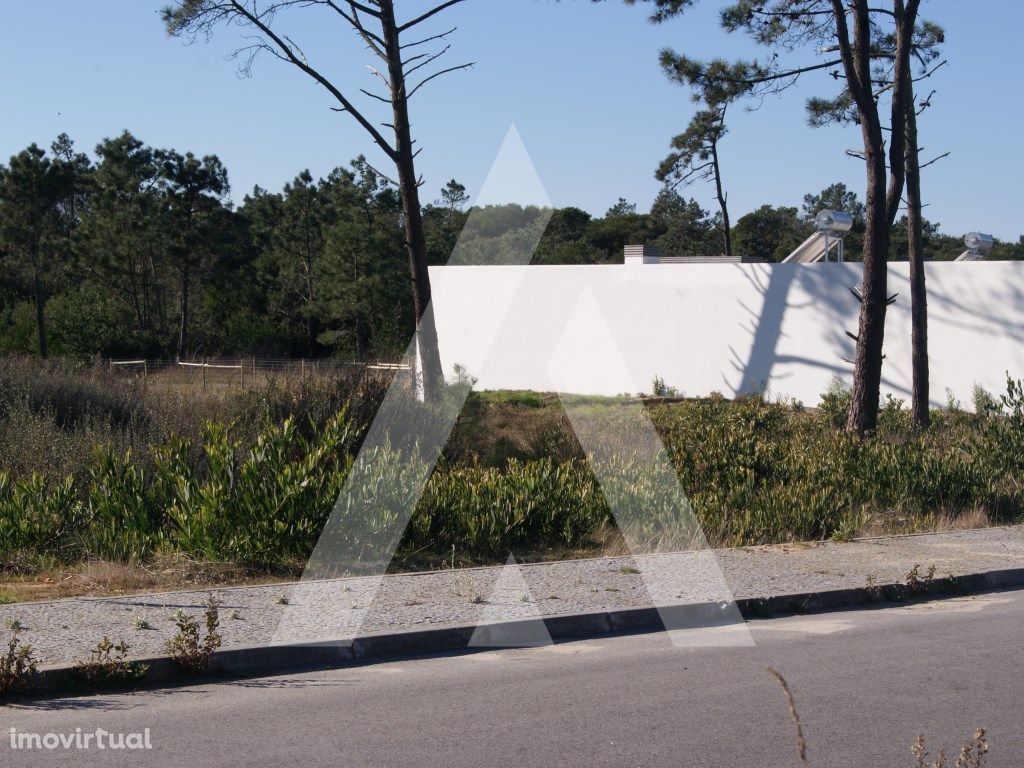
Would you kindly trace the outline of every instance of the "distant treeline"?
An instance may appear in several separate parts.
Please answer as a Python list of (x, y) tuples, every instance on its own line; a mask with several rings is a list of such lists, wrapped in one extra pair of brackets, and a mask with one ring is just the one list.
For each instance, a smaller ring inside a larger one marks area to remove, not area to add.
[[(257, 187), (236, 206), (231, 203), (227, 170), (216, 156), (203, 157), (150, 147), (126, 132), (97, 146), (93, 158), (77, 151), (69, 137), (61, 135), (47, 151), (33, 144), (0, 168), (0, 352), (30, 352), (76, 357), (246, 355), (386, 357), (404, 348), (412, 332), (413, 312), (399, 197), (393, 186), (361, 157), (320, 180), (303, 171), (278, 194)], [(573, 207), (555, 210), (532, 261), (541, 264), (600, 264), (621, 262), (626, 243), (658, 244), (667, 256), (720, 254), (723, 246), (718, 217), (666, 187), (646, 214), (622, 198), (600, 218)], [(734, 252), (761, 260), (780, 261), (813, 230), (809, 220), (823, 207), (853, 212), (858, 222), (846, 245), (849, 258), (859, 256), (864, 206), (841, 183), (805, 197), (803, 208), (766, 205), (738, 219), (733, 230)], [(465, 187), (452, 180), (424, 214), (431, 263), (447, 263), (470, 215)], [(469, 249), (515, 248), (517, 234), (537, 224), (537, 212), (511, 205), (478, 209), (462, 245)], [(939, 234), (937, 225), (926, 225), (926, 249), (931, 259), (952, 259), (963, 250), (961, 237)], [(1024, 240), (998, 245), (991, 259), (1024, 259)], [(906, 258), (906, 227), (896, 223), (892, 259)]]

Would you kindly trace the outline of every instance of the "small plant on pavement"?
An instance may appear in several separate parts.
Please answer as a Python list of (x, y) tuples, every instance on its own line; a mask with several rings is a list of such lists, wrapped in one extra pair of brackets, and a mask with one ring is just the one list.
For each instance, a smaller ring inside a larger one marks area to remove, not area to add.
[(869, 574), (866, 578), (866, 589), (869, 595), (872, 600), (879, 600), (882, 594), (882, 586), (878, 583), (874, 574)]
[[(971, 741), (964, 743), (961, 747), (955, 764), (956, 768), (984, 768), (987, 763), (986, 758), (989, 751), (986, 730), (979, 727), (974, 733)], [(945, 768), (949, 765), (947, 756), (944, 750), (940, 750), (939, 755), (932, 761), (926, 762), (929, 755), (926, 749), (925, 738), (922, 733), (911, 748), (912, 753), (916, 759), (915, 768)]]
[[(954, 768), (985, 768), (989, 750), (986, 729), (978, 728), (974, 733), (972, 739), (961, 746)], [(807, 745), (800, 717), (795, 705), (795, 701), (786, 679), (777, 671), (770, 667), (766, 670), (779, 684), (783, 692), (791, 720), (794, 722), (797, 756), (801, 764), (808, 765), (807, 754)], [(943, 749), (935, 759), (927, 763), (929, 755), (926, 748), (925, 737), (922, 733), (912, 746), (910, 751), (916, 760), (913, 768), (952, 768)]]
[(31, 646), (19, 643), (19, 631), (14, 630), (5, 652), (0, 657), (0, 698), (26, 689), (36, 671), (36, 661), (33, 656)]
[(973, 735), (972, 741), (965, 744), (961, 748), (958, 758), (957, 765), (966, 768), (984, 768), (986, 761), (986, 756), (989, 751), (986, 732), (985, 728), (978, 728)]
[(219, 632), (219, 603), (211, 595), (208, 599), (205, 615), (205, 637), (201, 637), (201, 631), (199, 623), (195, 617), (184, 615), (176, 621), (178, 632), (167, 644), (167, 649), (174, 661), (189, 672), (198, 673), (206, 671), (210, 666), (214, 653), (222, 645), (222, 638)]
[(107, 685), (117, 685), (140, 679), (148, 673), (148, 665), (128, 660), (129, 645), (123, 640), (115, 644), (106, 635), (91, 652), (88, 660), (78, 662), (75, 666), (75, 670), (79, 677), (91, 683)]
[(150, 623), (147, 619), (139, 617), (135, 619), (133, 623), (134, 629), (138, 631), (149, 630), (154, 629)]
[(934, 564), (929, 567), (926, 572), (921, 573), (921, 564), (915, 564), (905, 578), (907, 586), (914, 592), (920, 591), (933, 581), (936, 571), (936, 567)]
[(10, 631), (16, 633), (21, 631), (24, 629), (24, 625), (18, 620), (13, 618), (10, 618), (5, 621), (5, 627)]

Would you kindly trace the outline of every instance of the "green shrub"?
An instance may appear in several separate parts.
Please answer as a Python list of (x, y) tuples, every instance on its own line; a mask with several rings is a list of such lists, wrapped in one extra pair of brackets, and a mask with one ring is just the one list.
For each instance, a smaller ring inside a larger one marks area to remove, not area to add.
[(342, 451), (351, 430), (345, 410), (328, 420), (309, 441), (297, 433), (294, 421), (288, 418), (281, 426), (268, 426), (250, 449), (244, 449), (222, 425), (208, 424), (204, 444), (206, 460), (202, 473), (193, 473), (182, 461), (188, 445), (180, 441), (157, 453), (155, 492), (165, 500), (169, 543), (176, 550), (212, 559), (226, 559), (241, 563), (267, 565), (289, 557), (300, 558), (308, 556), (338, 495), (346, 461)]
[(36, 673), (37, 665), (31, 646), (19, 643), (19, 630), (14, 630), (6, 648), (0, 655), (0, 699), (14, 693), (18, 693), (27, 689)]
[(852, 390), (838, 375), (834, 375), (828, 385), (819, 405), (819, 412), (826, 423), (836, 428), (842, 428), (845, 424), (852, 401)]
[(60, 553), (72, 557), (79, 555), (74, 534), (81, 529), (86, 517), (84, 507), (76, 498), (72, 478), (51, 484), (43, 476), (35, 474), (25, 480), (12, 481), (6, 473), (0, 473), (0, 553), (5, 559), (18, 552), (33, 552)]
[(88, 659), (76, 663), (74, 669), (77, 676), (81, 679), (95, 685), (114, 687), (131, 683), (140, 680), (148, 674), (149, 668), (145, 663), (127, 660), (130, 646), (123, 640), (115, 644), (105, 635), (91, 652)]
[(205, 629), (205, 636), (201, 636), (201, 630), (197, 618), (180, 613), (175, 621), (178, 631), (166, 644), (166, 648), (172, 659), (186, 671), (197, 674), (207, 671), (210, 667), (215, 651), (222, 646), (222, 637), (219, 631), (219, 604), (211, 594), (204, 613)]
[(483, 555), (499, 555), (510, 550), (543, 542), (545, 546), (576, 546), (590, 533), (609, 519), (608, 509), (593, 477), (585, 466), (574, 460), (556, 466), (550, 459), (525, 463), (513, 460), (504, 469), (475, 467), (454, 469), (435, 474), (430, 480), (414, 514), (410, 545), (431, 544), (444, 551), (453, 545), (460, 551)]
[[(843, 431), (850, 392), (836, 379), (814, 414), (756, 396), (729, 401), (722, 396), (648, 408), (687, 500), (682, 504), (673, 481), (633, 454), (642, 422), (631, 412), (609, 406), (609, 399), (585, 399), (578, 417), (604, 420), (600, 434), (609, 459), (593, 468), (586, 462), (558, 402), (552, 398), (472, 397), (452, 439), (459, 449), (445, 455), (433, 474), (414, 445), (386, 445), (352, 463), (369, 418), (366, 402), (379, 402), (380, 383), (360, 377), (338, 379), (338, 392), (324, 378), (288, 388), (273, 383), (227, 399), (220, 416), (180, 433), (154, 426), (158, 406), (128, 390), (99, 393), (103, 382), (75, 382), (75, 373), (56, 366), (56, 380), (34, 388), (19, 365), (0, 365), (0, 375), (31, 394), (19, 401), (0, 393), (0, 407), (28, 424), (23, 407), (60, 434), (73, 435), (70, 452), (88, 435), (96, 442), (74, 465), (61, 461), (51, 472), (0, 472), (0, 555), (3, 567), (45, 556), (69, 563), (95, 556), (121, 562), (144, 562), (165, 551), (262, 568), (306, 562), (323, 531), (350, 472), (361, 473), (337, 506), (334, 529), (327, 531), (339, 566), (379, 567), (390, 545), (399, 545), (399, 557), (436, 563), (457, 553), (463, 561), (500, 561), (509, 550), (546, 551), (585, 548), (613, 522), (607, 498), (630, 512), (622, 534), (634, 545), (657, 550), (699, 543), (699, 533), (689, 523), (691, 511), (712, 544), (734, 545), (851, 537), (871, 519), (898, 520), (908, 529), (939, 514), (952, 516), (981, 509), (1003, 522), (1022, 518), (1024, 507), (1024, 384), (1010, 380), (1001, 400), (975, 398), (976, 413), (937, 413), (930, 431), (914, 430), (901, 400), (889, 399), (883, 407), (876, 436), (861, 440)], [(341, 403), (354, 392), (364, 392), (354, 411)], [(431, 409), (420, 409), (409, 418), (439, 418)], [(398, 523), (414, 508), (408, 531)]]
[(1015, 519), (1024, 509), (1024, 381), (1007, 378), (1007, 393), (1001, 396), (999, 405), (989, 404), (979, 416), (977, 428), (972, 432), (970, 440), (973, 453), (981, 474), (985, 480), (988, 498), (986, 504), (1002, 519)]

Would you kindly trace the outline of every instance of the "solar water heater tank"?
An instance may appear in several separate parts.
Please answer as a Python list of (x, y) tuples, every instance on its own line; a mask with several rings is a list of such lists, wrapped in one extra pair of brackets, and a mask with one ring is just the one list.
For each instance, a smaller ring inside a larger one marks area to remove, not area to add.
[(978, 232), (970, 232), (965, 236), (964, 241), (967, 248), (974, 253), (980, 255), (990, 252), (994, 246), (994, 238), (990, 235)]
[(827, 210), (823, 210), (818, 213), (815, 218), (815, 223), (819, 231), (840, 234), (844, 234), (848, 232), (852, 229), (854, 221), (853, 217), (850, 213)]

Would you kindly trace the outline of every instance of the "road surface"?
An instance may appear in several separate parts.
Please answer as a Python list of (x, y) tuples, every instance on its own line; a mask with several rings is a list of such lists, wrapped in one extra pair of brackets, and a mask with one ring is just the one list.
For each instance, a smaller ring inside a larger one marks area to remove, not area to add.
[[(1024, 667), (1021, 663), (1024, 592), (1015, 591), (876, 610), (843, 612), (751, 622), (754, 649), (678, 650), (661, 634), (605, 638), (527, 650), (488, 651), (470, 655), (412, 659), (340, 670), (132, 694), (56, 700), (0, 709), (0, 748), (6, 766), (327, 766), (334, 768), (406, 767), (573, 766), (623, 768), (630, 766), (796, 766), (794, 732), (780, 689), (764, 670), (770, 664), (788, 678), (806, 731), (809, 763), (814, 766), (889, 768), (914, 765), (908, 748), (920, 732), (926, 732), (935, 753), (942, 746), (955, 755), (958, 743), (980, 724), (989, 730), (992, 767), (1021, 765), (1024, 754)], [(7, 734), (12, 726), (17, 732), (72, 733), (77, 729), (132, 733), (149, 728), (153, 750), (129, 753), (96, 750), (12, 751)]]

